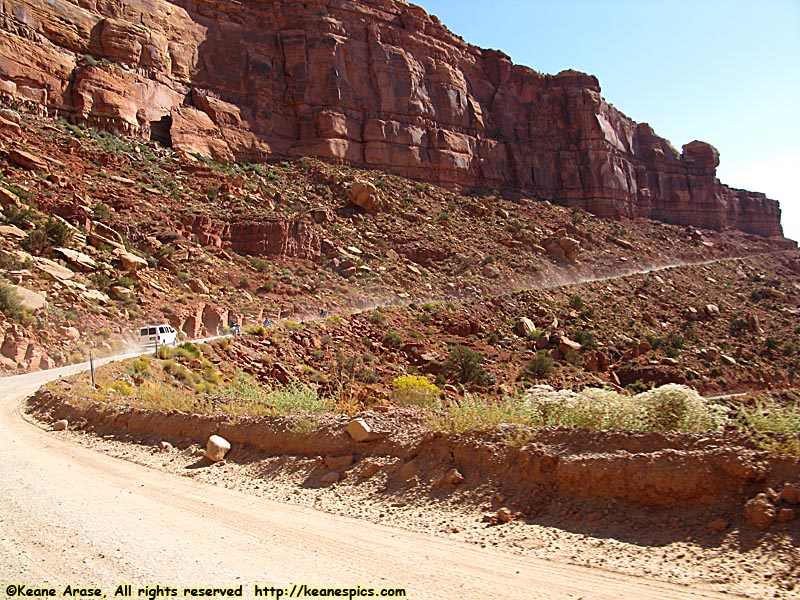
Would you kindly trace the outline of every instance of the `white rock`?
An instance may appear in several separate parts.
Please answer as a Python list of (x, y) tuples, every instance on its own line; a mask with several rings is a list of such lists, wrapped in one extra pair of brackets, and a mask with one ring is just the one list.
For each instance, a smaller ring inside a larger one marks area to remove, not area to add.
[(517, 322), (514, 327), (514, 332), (518, 335), (524, 337), (532, 333), (536, 330), (536, 327), (532, 320), (526, 317), (521, 317)]
[(224, 460), (226, 454), (231, 448), (230, 442), (221, 437), (213, 434), (208, 440), (205, 455), (209, 460), (216, 462)]
[(68, 429), (68, 422), (66, 419), (62, 419), (57, 421), (53, 423), (52, 428), (55, 431), (63, 431)]

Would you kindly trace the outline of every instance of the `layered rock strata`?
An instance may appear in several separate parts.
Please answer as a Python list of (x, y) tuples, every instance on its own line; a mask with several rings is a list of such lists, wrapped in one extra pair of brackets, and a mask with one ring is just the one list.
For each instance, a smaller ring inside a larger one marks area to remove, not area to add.
[(420, 8), (398, 0), (310, 0), (306, 1), (162, 0), (10, 0), (0, 4), (0, 98), (86, 124), (157, 140), (187, 151), (222, 159), (254, 162), (305, 155), (384, 170), (450, 187), (511, 189), (613, 217), (647, 217), (678, 224), (718, 229), (733, 228), (764, 236), (782, 236), (779, 204), (761, 194), (727, 188), (716, 179), (719, 154), (710, 144), (694, 141), (678, 152), (646, 124), (637, 124), (603, 100), (596, 78), (570, 70), (551, 76), (515, 64), (503, 53), (471, 46)]

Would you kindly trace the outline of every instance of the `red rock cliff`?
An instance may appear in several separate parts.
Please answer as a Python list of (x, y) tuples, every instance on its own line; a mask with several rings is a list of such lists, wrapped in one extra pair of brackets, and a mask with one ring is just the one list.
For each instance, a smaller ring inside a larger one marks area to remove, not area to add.
[(513, 63), (501, 52), (480, 49), (463, 41), (420, 8), (398, 0), (320, 0), (292, 1), (166, 0), (10, 0), (0, 3), (0, 95), (66, 117), (70, 120), (155, 139), (195, 153), (253, 162), (279, 157), (309, 155), (380, 169), (446, 186), (514, 189), (607, 216), (639, 216), (715, 229), (734, 228), (765, 236), (782, 236), (778, 203), (760, 194), (731, 189), (717, 182), (718, 153), (710, 144), (694, 141), (678, 152), (646, 124), (637, 124), (603, 100), (596, 78), (569, 70), (550, 77)]

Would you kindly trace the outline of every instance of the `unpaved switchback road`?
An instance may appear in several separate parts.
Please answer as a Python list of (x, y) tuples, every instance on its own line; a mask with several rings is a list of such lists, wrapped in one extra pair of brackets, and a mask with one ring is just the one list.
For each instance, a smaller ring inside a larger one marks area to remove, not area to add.
[(177, 597), (184, 597), (183, 587), (242, 587), (244, 597), (255, 597), (255, 586), (262, 588), (262, 597), (279, 598), (277, 586), (286, 588), (287, 598), (293, 584), (337, 588), (405, 588), (408, 598), (621, 599), (635, 598), (660, 599), (731, 598), (722, 594), (524, 557), (265, 500), (224, 488), (205, 485), (102, 454), (59, 438), (59, 433), (46, 432), (21, 417), (21, 402), (43, 382), (79, 368), (71, 368), (0, 379), (0, 595), (11, 597), (15, 590), (8, 584), (21, 584), (33, 588), (55, 588), (57, 597), (63, 597), (65, 586), (99, 588), (112, 599), (119, 585), (132, 584), (132, 597), (170, 597), (137, 594), (138, 589), (149, 585), (151, 594), (157, 585), (177, 588)]

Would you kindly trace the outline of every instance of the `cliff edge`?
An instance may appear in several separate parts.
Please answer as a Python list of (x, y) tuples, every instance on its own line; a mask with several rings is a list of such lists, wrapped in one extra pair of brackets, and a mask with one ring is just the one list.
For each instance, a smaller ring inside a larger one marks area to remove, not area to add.
[(12, 0), (0, 4), (0, 99), (74, 122), (155, 140), (180, 150), (226, 160), (254, 162), (309, 155), (458, 188), (510, 189), (614, 218), (643, 217), (718, 230), (732, 228), (767, 237), (782, 236), (779, 204), (762, 194), (729, 188), (715, 178), (720, 155), (711, 144), (694, 140), (679, 152), (644, 123), (635, 123), (603, 99), (596, 77), (573, 71), (548, 76), (515, 64), (502, 52), (475, 47), (454, 34), (423, 9), (400, 0), (309, 0), (305, 1), (161, 0)]

